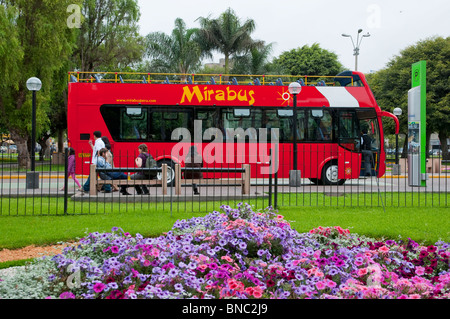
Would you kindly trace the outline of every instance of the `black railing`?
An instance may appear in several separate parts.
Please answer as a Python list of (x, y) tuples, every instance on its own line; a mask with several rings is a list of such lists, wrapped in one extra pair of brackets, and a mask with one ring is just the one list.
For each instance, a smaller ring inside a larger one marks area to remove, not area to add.
[[(78, 186), (68, 173), (68, 152), (64, 156), (53, 154), (51, 158), (36, 161), (35, 171), (39, 173), (39, 188), (30, 188), (27, 182), (27, 168), (20, 168), (20, 158), (15, 154), (0, 154), (0, 216), (40, 215), (62, 215), (107, 213), (113, 210), (139, 209), (148, 210), (179, 210), (192, 211), (195, 203), (195, 211), (211, 208), (208, 203), (233, 204), (246, 201), (260, 208), (271, 206), (279, 208), (289, 206), (336, 206), (419, 207), (426, 206), (449, 207), (449, 161), (438, 157), (429, 157), (427, 164), (427, 178), (425, 187), (409, 186), (407, 164), (407, 159), (400, 159), (401, 168), (397, 175), (392, 174), (389, 161), (386, 173), (381, 177), (375, 177), (378, 166), (374, 164), (371, 176), (359, 176), (347, 180), (341, 185), (329, 185), (316, 178), (326, 173), (319, 159), (324, 158), (331, 158), (333, 154), (317, 149), (306, 151), (302, 149), (298, 153), (301, 182), (296, 187), (290, 184), (288, 176), (292, 155), (289, 149), (279, 153), (278, 167), (269, 168), (270, 163), (261, 163), (254, 159), (250, 165), (242, 164), (218, 163), (204, 159), (204, 167), (184, 167), (184, 163), (165, 161), (165, 166), (147, 169), (134, 167), (134, 159), (137, 154), (114, 154), (114, 167), (109, 169), (95, 168), (95, 177), (99, 188), (106, 184), (121, 186), (121, 181), (102, 181), (98, 173), (115, 173), (120, 172), (131, 175), (140, 171), (153, 171), (159, 174), (154, 182), (147, 183), (148, 195), (139, 195), (134, 186), (145, 185), (146, 182), (125, 179), (123, 183), (129, 188), (130, 195), (125, 196), (120, 191), (108, 193), (97, 191), (94, 195), (89, 191), (78, 191)], [(92, 172), (86, 164), (77, 171), (76, 177), (83, 188)], [(353, 162), (359, 159), (350, 157), (345, 159), (349, 168), (354, 169), (358, 166)], [(187, 172), (204, 174), (202, 179), (185, 177)], [(260, 171), (264, 166), (269, 173), (262, 175)], [(78, 154), (90, 154), (81, 149)], [(155, 152), (154, 158), (164, 157)], [(81, 158), (87, 163), (91, 158)], [(313, 165), (304, 166), (306, 162)]]

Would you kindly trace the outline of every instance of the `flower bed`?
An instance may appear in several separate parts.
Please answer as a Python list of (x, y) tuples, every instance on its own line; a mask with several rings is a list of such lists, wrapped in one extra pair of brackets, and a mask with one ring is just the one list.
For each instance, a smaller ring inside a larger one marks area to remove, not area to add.
[[(450, 248), (448, 243), (440, 242), (428, 247), (421, 246), (410, 239), (403, 241), (379, 241), (354, 234), (340, 227), (319, 227), (306, 233), (299, 233), (280, 215), (270, 208), (256, 213), (248, 204), (241, 204), (235, 209), (225, 205), (221, 207), (222, 212), (215, 211), (204, 217), (177, 221), (171, 230), (157, 238), (145, 238), (139, 234), (132, 236), (116, 227), (109, 233), (91, 233), (79, 241), (79, 245), (66, 248), (63, 253), (50, 258), (44, 258), (34, 262), (40, 270), (39, 276), (29, 271), (28, 281), (41, 282), (40, 295), (34, 297), (103, 299), (168, 298), (203, 298), (207, 299), (224, 298), (302, 299), (306, 298), (335, 299), (385, 298), (394, 299), (448, 299), (450, 295), (450, 274), (449, 270)], [(0, 296), (5, 298), (11, 297), (11, 281), (0, 282)]]

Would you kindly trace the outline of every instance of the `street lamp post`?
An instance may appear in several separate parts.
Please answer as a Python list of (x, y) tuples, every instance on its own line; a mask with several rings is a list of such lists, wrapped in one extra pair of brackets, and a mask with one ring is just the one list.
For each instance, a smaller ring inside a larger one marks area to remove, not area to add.
[[(401, 166), (399, 164), (399, 159), (398, 140), (398, 132), (396, 135), (395, 158), (395, 165), (393, 166), (392, 173), (394, 175), (400, 175), (401, 170)], [(393, 110), (393, 114), (398, 117), (401, 116), (402, 112), (402, 109), (397, 107)]]
[(42, 82), (36, 77), (32, 77), (27, 80), (26, 85), (28, 90), (32, 91), (32, 124), (31, 147), (31, 172), (27, 172), (27, 188), (39, 188), (39, 173), (35, 171), (35, 156), (36, 134), (36, 92), (40, 90), (42, 86)]
[(293, 98), (293, 132), (294, 130), (293, 139), (293, 170), (290, 171), (290, 186), (300, 186), (300, 171), (297, 170), (298, 166), (297, 165), (298, 158), (297, 153), (298, 153), (297, 146), (298, 135), (297, 134), (297, 96), (301, 91), (301, 87), (300, 83), (296, 82), (292, 82), (289, 86), (289, 91)]
[(359, 29), (357, 33), (356, 46), (351, 35), (346, 34), (342, 34), (343, 37), (350, 37), (354, 49), (355, 63), (355, 71), (357, 71), (358, 67), (358, 61), (359, 51), (360, 45), (362, 41), (362, 38), (367, 37), (371, 36), (370, 35), (368, 32), (360, 37), (360, 33), (364, 30), (360, 29)]

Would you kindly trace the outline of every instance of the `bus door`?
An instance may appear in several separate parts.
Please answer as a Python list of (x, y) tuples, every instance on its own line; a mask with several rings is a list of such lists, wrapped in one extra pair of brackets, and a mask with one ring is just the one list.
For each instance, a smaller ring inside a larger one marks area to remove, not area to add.
[(338, 148), (338, 179), (354, 179), (359, 177), (360, 173), (361, 154), (360, 151), (360, 138), (359, 123), (355, 110), (341, 110), (337, 112), (337, 138), (339, 147)]
[[(370, 154), (367, 158), (370, 162), (371, 170), (369, 174), (371, 176), (377, 176), (380, 168), (380, 155), (381, 150), (380, 137), (380, 133), (377, 116), (375, 110), (369, 108), (367, 109), (361, 109), (356, 112), (359, 123), (361, 134), (361, 143), (363, 139), (362, 135), (365, 134), (362, 132), (367, 132), (368, 139), (370, 140)], [(364, 156), (362, 156), (361, 167), (361, 176), (362, 174), (366, 175), (365, 168)], [(365, 150), (361, 149), (361, 154), (364, 155)]]

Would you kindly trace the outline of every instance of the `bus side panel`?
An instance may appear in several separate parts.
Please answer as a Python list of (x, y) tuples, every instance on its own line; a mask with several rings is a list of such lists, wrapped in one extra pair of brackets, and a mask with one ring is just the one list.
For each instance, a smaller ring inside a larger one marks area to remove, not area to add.
[(339, 155), (338, 158), (338, 179), (358, 179), (360, 172), (361, 154), (360, 153), (352, 152), (348, 151), (341, 147), (339, 147), (338, 150)]

